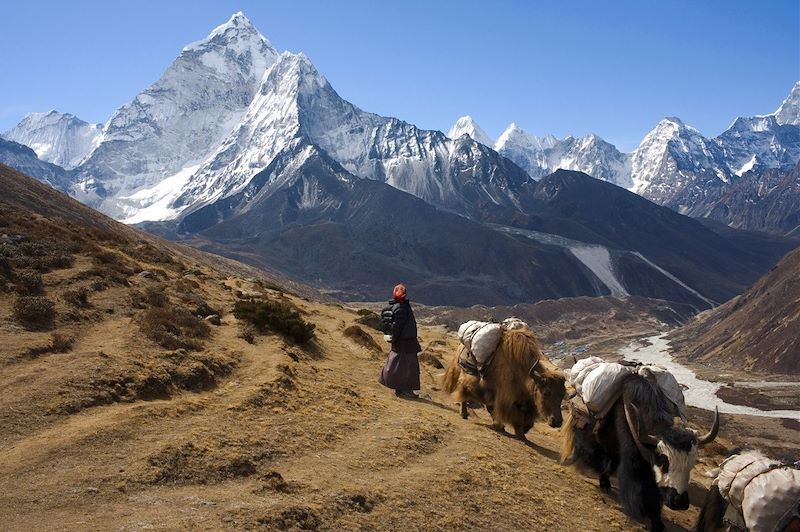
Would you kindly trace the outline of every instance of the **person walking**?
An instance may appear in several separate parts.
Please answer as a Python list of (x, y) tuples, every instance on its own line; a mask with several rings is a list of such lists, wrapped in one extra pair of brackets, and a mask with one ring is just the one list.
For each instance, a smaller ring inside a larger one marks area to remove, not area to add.
[(421, 349), (417, 336), (417, 328), (414, 314), (407, 296), (406, 286), (399, 284), (393, 289), (393, 297), (388, 306), (382, 310), (381, 318), (385, 340), (391, 342), (391, 349), (378, 380), (380, 384), (395, 390), (395, 395), (404, 398), (414, 398), (418, 397), (412, 391), (420, 389), (420, 374), (418, 356)]

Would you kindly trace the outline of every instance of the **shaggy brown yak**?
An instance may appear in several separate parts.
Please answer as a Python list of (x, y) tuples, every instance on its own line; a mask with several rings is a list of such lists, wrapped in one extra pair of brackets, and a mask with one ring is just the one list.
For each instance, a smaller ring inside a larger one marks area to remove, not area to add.
[(533, 332), (526, 329), (503, 331), (501, 341), (484, 373), (483, 379), (463, 372), (459, 364), (460, 351), (456, 353), (443, 378), (443, 388), (461, 403), (461, 416), (467, 419), (467, 401), (476, 401), (486, 406), (492, 417), (495, 429), (503, 431), (506, 424), (512, 426), (517, 437), (525, 441), (525, 435), (533, 426), (536, 418), (546, 419), (551, 427), (560, 427), (562, 423), (561, 403), (565, 395), (565, 375), (544, 356)]

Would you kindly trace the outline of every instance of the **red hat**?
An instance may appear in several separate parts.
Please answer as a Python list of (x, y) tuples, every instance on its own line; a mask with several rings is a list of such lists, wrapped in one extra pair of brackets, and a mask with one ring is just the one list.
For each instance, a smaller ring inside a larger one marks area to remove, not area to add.
[(405, 299), (407, 292), (406, 288), (403, 284), (399, 284), (394, 287), (393, 292), (393, 298), (398, 301), (402, 301)]

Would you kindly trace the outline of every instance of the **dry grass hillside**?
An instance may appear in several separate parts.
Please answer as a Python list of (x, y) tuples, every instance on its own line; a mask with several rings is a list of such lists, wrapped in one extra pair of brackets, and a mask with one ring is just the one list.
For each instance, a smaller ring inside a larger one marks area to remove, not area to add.
[[(457, 340), (441, 326), (423, 326), (422, 398), (413, 401), (398, 399), (376, 382), (385, 348), (379, 332), (356, 324), (359, 312), (290, 293), (228, 262), (175, 247), (115, 223), (21, 175), (0, 166), (0, 339), (0, 521), (4, 530), (181, 530), (185, 529), (414, 530), (642, 530), (622, 514), (614, 498), (598, 491), (595, 480), (558, 465), (559, 432), (537, 424), (528, 445), (492, 431), (485, 411), (462, 421), (451, 400), (439, 390), (438, 377)], [(683, 530), (693, 519), (694, 512), (666, 513), (672, 530)], [(701, 470), (713, 463), (705, 457)]]
[(789, 253), (767, 274), (741, 295), (715, 309), (702, 313), (674, 335), (674, 342), (686, 359), (714, 367), (780, 374), (800, 374), (800, 249)]

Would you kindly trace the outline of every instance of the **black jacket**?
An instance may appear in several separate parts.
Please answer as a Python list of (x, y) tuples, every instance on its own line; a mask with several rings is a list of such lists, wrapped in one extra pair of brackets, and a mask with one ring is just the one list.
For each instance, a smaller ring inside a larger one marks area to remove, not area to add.
[(382, 317), (391, 318), (391, 325), (389, 326), (388, 319), (385, 320), (386, 326), (384, 332), (391, 335), (392, 339), (392, 348), (398, 352), (420, 352), (421, 348), (417, 340), (417, 327), (415, 317), (409, 302), (406, 300), (399, 302), (395, 300), (391, 300), (388, 307), (382, 312)]

